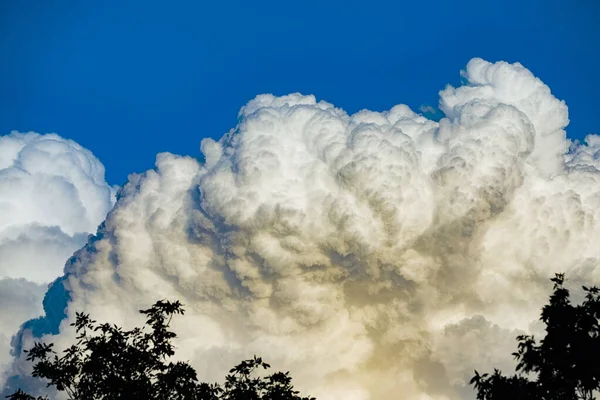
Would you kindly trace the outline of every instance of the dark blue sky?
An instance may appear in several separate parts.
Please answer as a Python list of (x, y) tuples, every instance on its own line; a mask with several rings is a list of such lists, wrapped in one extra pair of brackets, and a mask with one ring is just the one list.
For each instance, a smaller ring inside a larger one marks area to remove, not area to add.
[(151, 169), (156, 153), (164, 151), (197, 156), (202, 137), (219, 137), (235, 125), (238, 109), (257, 94), (267, 92), (279, 95), (294, 92), (311, 93), (352, 113), (363, 108), (382, 110), (402, 102), (416, 109), (423, 104), (437, 105), (438, 93), (447, 83), (458, 84), (460, 71), (472, 57), (521, 62), (550, 86), (556, 96), (566, 101), (570, 110), (569, 136), (577, 138), (600, 130), (600, 68), (600, 2), (596, 0), (499, 1), (329, 1), (325, 0), (277, 1), (61, 1), (0, 0), (0, 135), (13, 130), (55, 132), (92, 150), (106, 166), (109, 184), (123, 184), (128, 173)]

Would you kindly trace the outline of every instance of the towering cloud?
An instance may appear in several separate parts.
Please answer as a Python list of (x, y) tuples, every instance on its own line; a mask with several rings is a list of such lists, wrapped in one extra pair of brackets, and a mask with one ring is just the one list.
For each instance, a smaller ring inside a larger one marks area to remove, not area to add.
[(104, 182), (104, 167), (91, 153), (74, 142), (63, 139), (56, 135), (25, 134), (14, 132), (0, 138), (0, 373), (10, 360), (10, 346), (11, 336), (16, 333), (21, 323), (42, 314), (42, 300), (48, 284), (63, 274), (64, 263), (74, 252), (86, 243), (88, 234), (95, 231), (114, 203), (114, 190)]
[(519, 64), (495, 63), (473, 58), (464, 72), (465, 85), (441, 91), (440, 108), (446, 116), (438, 124), (400, 105), (386, 112), (361, 111), (353, 115), (311, 96), (258, 96), (241, 109), (237, 126), (217, 142), (204, 138), (201, 148), (206, 162), (164, 153), (157, 156), (156, 169), (131, 177), (101, 229), (67, 265), (64, 284), (71, 297), (59, 335), (44, 337), (63, 346), (73, 338), (68, 326), (77, 311), (91, 312), (95, 318), (129, 326), (141, 322), (136, 310), (163, 298), (180, 299), (189, 312), (176, 322), (178, 356), (192, 361), (202, 379), (219, 380), (230, 365), (255, 353), (263, 356), (279, 369), (290, 369), (301, 389), (323, 400), (454, 399), (474, 397), (466, 384), (474, 368), (511, 367), (515, 336), (521, 331), (538, 332), (538, 313), (550, 290), (548, 278), (564, 270), (572, 281), (600, 282), (600, 206), (599, 137), (589, 136), (586, 144), (569, 143), (564, 130), (568, 123), (567, 105), (553, 97), (548, 87)]

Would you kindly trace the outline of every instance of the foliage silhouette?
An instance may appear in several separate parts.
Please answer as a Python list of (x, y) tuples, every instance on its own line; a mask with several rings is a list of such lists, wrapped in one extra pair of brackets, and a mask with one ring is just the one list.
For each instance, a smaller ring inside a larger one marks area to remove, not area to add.
[[(76, 328), (76, 343), (65, 350), (60, 358), (53, 349), (53, 344), (37, 343), (28, 351), (27, 360), (34, 362), (32, 376), (48, 380), (47, 386), (66, 393), (70, 400), (259, 400), (315, 400), (309, 397), (300, 397), (292, 385), (289, 373), (277, 372), (267, 376), (257, 377), (252, 375), (258, 368), (269, 369), (269, 365), (257, 357), (244, 361), (230, 370), (223, 385), (198, 382), (195, 370), (186, 362), (170, 362), (169, 358), (175, 354), (171, 341), (177, 335), (168, 329), (172, 317), (177, 314), (184, 315), (184, 310), (181, 302), (158, 301), (149, 309), (139, 311), (146, 316), (146, 324), (141, 328), (126, 331), (113, 324), (99, 324), (84, 313), (77, 313), (75, 322), (70, 325)], [(46, 400), (48, 397), (34, 397), (20, 390), (6, 397), (11, 400)]]
[(522, 399), (553, 400), (594, 400), (594, 391), (600, 390), (600, 288), (582, 286), (586, 293), (585, 300), (579, 305), (572, 305), (569, 298), (570, 293), (564, 286), (565, 274), (557, 274), (551, 280), (554, 284), (554, 291), (550, 298), (549, 303), (543, 307), (540, 320), (546, 325), (546, 336), (538, 343), (533, 336), (521, 335), (517, 337), (518, 349), (513, 355), (518, 361), (515, 375), (509, 377), (496, 370), (491, 374), (480, 374), (476, 371), (470, 382), (476, 388), (478, 400)]

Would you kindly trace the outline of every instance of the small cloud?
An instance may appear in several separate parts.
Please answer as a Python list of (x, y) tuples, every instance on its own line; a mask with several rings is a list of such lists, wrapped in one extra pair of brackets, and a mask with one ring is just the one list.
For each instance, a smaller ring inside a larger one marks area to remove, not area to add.
[(423, 114), (422, 115), (431, 120), (433, 120), (439, 122), (439, 121), (444, 115), (441, 110), (436, 107), (426, 104), (424, 104), (419, 107), (419, 111)]
[(437, 112), (437, 110), (433, 107), (429, 105), (421, 105), (419, 108), (420, 111), (425, 114), (436, 114)]

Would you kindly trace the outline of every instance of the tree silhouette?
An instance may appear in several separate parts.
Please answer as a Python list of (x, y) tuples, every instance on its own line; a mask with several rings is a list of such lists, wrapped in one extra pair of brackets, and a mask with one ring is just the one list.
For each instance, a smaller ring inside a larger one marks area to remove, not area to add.
[[(172, 316), (185, 313), (181, 302), (158, 301), (149, 309), (139, 311), (147, 316), (144, 327), (126, 331), (115, 325), (106, 323), (99, 324), (84, 313), (77, 313), (75, 322), (70, 325), (76, 328), (76, 343), (65, 350), (60, 358), (51, 344), (37, 343), (28, 351), (27, 360), (34, 362), (32, 376), (48, 380), (47, 386), (66, 393), (70, 400), (253, 400), (315, 400), (308, 397), (300, 397), (292, 385), (289, 373), (278, 372), (267, 376), (257, 377), (252, 375), (258, 368), (269, 369), (269, 365), (257, 357), (244, 361), (229, 371), (223, 386), (199, 382), (195, 370), (186, 362), (172, 362), (168, 359), (175, 354), (171, 341), (177, 335), (168, 329)], [(11, 400), (44, 400), (48, 397), (34, 397), (20, 390), (6, 397)]]
[(541, 319), (546, 326), (546, 336), (538, 343), (533, 336), (521, 335), (517, 337), (518, 350), (513, 354), (518, 361), (515, 375), (508, 377), (496, 369), (493, 374), (480, 374), (476, 371), (470, 382), (476, 388), (478, 400), (520, 399), (559, 400), (594, 400), (594, 391), (600, 390), (600, 288), (582, 286), (586, 293), (585, 300), (579, 305), (572, 305), (570, 301), (570, 293), (564, 286), (565, 274), (557, 274), (551, 280), (554, 284), (554, 291), (550, 298), (549, 303), (542, 308)]

